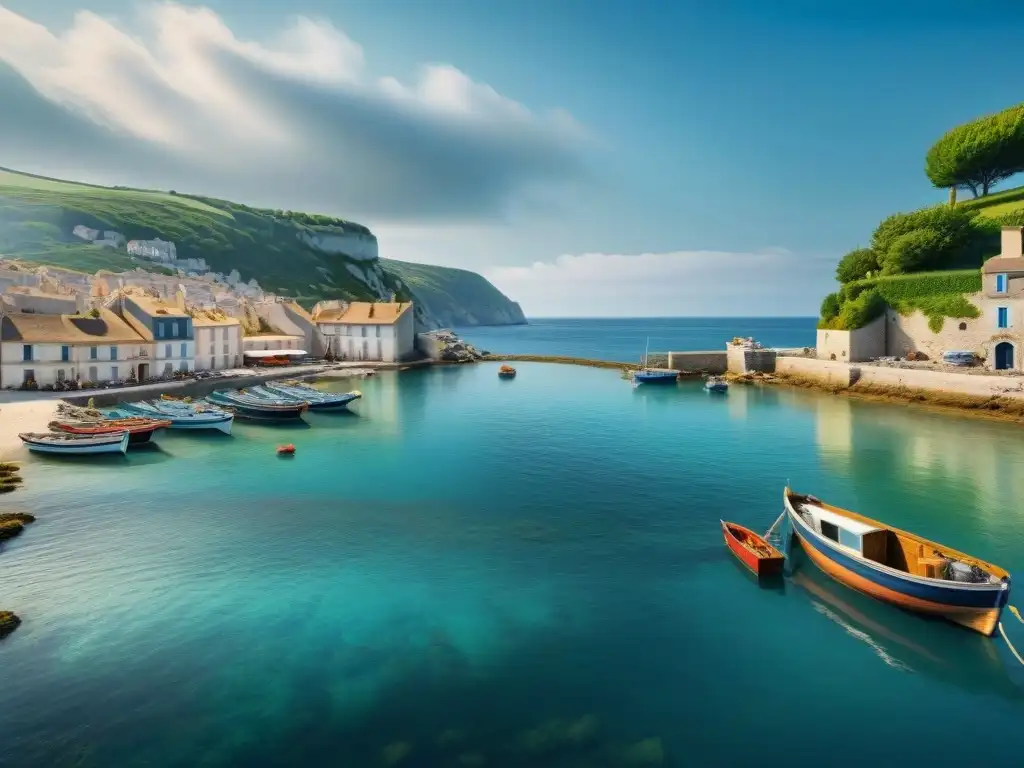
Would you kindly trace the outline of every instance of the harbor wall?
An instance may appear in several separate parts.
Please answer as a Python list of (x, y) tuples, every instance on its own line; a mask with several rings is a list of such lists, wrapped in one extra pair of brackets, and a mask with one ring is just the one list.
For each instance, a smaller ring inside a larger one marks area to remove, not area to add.
[[(667, 355), (666, 368), (682, 371), (706, 371), (713, 374), (720, 374), (725, 372), (727, 368), (727, 356), (725, 351), (689, 351), (685, 352), (669, 352)], [(655, 355), (650, 355), (650, 362), (652, 366), (656, 365)]]
[(1017, 378), (995, 375), (973, 374), (933, 370), (900, 368), (874, 365), (858, 365), (836, 361), (797, 357), (779, 357), (776, 362), (776, 373), (804, 379), (816, 380), (828, 386), (848, 387), (859, 384), (891, 388), (911, 389), (978, 396), (1024, 396), (1024, 383)]
[(846, 362), (861, 362), (884, 356), (886, 352), (886, 329), (887, 315), (883, 314), (862, 328), (850, 331), (844, 330), (818, 329), (816, 340), (817, 358), (824, 360)]
[(777, 353), (771, 349), (753, 349), (729, 344), (725, 353), (727, 360), (727, 369), (729, 373), (742, 374), (756, 372), (775, 372)]

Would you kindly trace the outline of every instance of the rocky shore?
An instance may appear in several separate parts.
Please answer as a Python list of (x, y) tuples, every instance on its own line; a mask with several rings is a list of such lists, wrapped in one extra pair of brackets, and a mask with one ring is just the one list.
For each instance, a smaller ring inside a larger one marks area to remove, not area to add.
[(446, 329), (440, 329), (421, 334), (421, 339), (426, 341), (435, 350), (431, 357), (439, 362), (454, 363), (465, 363), (478, 361), (484, 359), (489, 353), (485, 351), (481, 352), (471, 344), (463, 340), (450, 330)]

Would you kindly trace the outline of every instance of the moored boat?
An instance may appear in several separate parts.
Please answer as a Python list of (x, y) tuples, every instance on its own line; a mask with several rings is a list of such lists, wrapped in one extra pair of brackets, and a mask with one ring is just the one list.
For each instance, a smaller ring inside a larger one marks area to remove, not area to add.
[(300, 418), (308, 407), (308, 402), (292, 400), (286, 401), (282, 399), (278, 400), (262, 399), (256, 396), (216, 391), (207, 396), (207, 400), (215, 405), (231, 408), (237, 417), (259, 420), (283, 420)]
[(125, 414), (140, 415), (170, 421), (169, 429), (180, 429), (197, 430), (214, 429), (227, 434), (231, 434), (234, 416), (231, 412), (215, 406), (177, 401), (161, 401), (155, 403), (145, 402), (124, 403), (114, 410), (106, 411), (110, 416)]
[(679, 374), (677, 370), (653, 368), (649, 366), (649, 338), (645, 347), (645, 353), (640, 368), (631, 372), (630, 376), (633, 386), (636, 387), (642, 384), (665, 384), (677, 382)]
[(498, 369), (498, 374), (499, 378), (503, 378), (510, 379), (515, 377), (517, 372), (515, 368), (504, 364)]
[(934, 542), (847, 510), (826, 503), (812, 496), (794, 493), (787, 487), (784, 491), (784, 508), (799, 542), (810, 559), (823, 571), (844, 585), (904, 609), (943, 618), (987, 636), (995, 632), (1010, 595), (1010, 574), (1004, 569)]
[(112, 453), (126, 453), (129, 437), (128, 431), (88, 435), (84, 435), (61, 432), (37, 433), (19, 433), (19, 438), (29, 450), (35, 452), (70, 455)]
[(705, 380), (704, 387), (708, 392), (723, 393), (728, 391), (728, 383), (724, 378), (717, 376), (710, 376)]
[(773, 546), (764, 538), (745, 526), (722, 520), (721, 524), (726, 545), (739, 561), (759, 578), (769, 578), (782, 576), (785, 562), (785, 555)]
[(362, 397), (361, 392), (336, 393), (324, 392), (310, 387), (268, 383), (261, 387), (270, 397), (289, 398), (294, 400), (307, 402), (310, 410), (338, 410), (346, 408), (353, 401)]
[(129, 433), (129, 444), (148, 443), (156, 431), (171, 426), (171, 421), (142, 417), (129, 417), (106, 419), (84, 420), (63, 419), (52, 421), (48, 424), (50, 431), (84, 435), (99, 435), (125, 431)]

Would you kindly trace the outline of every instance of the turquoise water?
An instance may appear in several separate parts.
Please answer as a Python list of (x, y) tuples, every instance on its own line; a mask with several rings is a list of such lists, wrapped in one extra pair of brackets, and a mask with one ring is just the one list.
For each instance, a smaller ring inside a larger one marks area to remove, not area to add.
[(649, 339), (650, 353), (673, 351), (723, 349), (727, 341), (736, 336), (752, 336), (766, 346), (789, 348), (815, 345), (817, 318), (623, 318), (591, 319), (570, 318), (566, 319), (530, 319), (529, 325), (463, 328), (457, 329), (460, 335), (481, 349), (504, 354), (554, 355), (632, 362), (641, 358)]
[[(1024, 445), (1019, 428), (781, 389), (732, 388), (726, 396), (709, 396), (696, 383), (633, 390), (615, 371), (521, 363), (516, 380), (500, 381), (492, 364), (380, 375), (362, 382), (357, 415), (310, 415), (307, 428), (238, 424), (234, 436), (167, 433), (157, 448), (110, 461), (27, 460), (24, 490), (4, 499), (40, 519), (0, 551), (0, 606), (21, 613), (24, 625), (0, 644), (0, 765), (181, 766), (386, 765), (423, 765), (553, 766), (628, 765), (624, 745), (660, 738), (666, 765), (793, 765), (975, 765), (980, 748), (995, 766), (1020, 763), (1014, 735), (1024, 718), (1024, 672), (1001, 643), (891, 609), (835, 585), (806, 562), (781, 589), (760, 589), (725, 551), (720, 517), (765, 529), (779, 513), (784, 482), (1020, 571), (1024, 566)], [(297, 444), (293, 460), (274, 455), (280, 442)], [(1024, 649), (1024, 625), (1008, 626)]]

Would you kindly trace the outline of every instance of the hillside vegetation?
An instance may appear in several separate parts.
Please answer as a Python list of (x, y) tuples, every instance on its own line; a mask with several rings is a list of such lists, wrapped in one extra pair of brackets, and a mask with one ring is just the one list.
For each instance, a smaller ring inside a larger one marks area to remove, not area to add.
[[(990, 194), (991, 186), (1024, 170), (1024, 104), (956, 127), (942, 136), (925, 157), (925, 173), (936, 187), (949, 189), (949, 203), (889, 216), (874, 229), (869, 246), (851, 251), (840, 260), (835, 274), (842, 288), (823, 299), (819, 327), (853, 330), (878, 317), (889, 306), (904, 314), (920, 311), (927, 316), (932, 330), (940, 331), (946, 318), (976, 318), (978, 310), (964, 295), (981, 291), (980, 267), (986, 259), (999, 254), (1001, 226), (1024, 226), (1024, 186)], [(975, 197), (957, 202), (957, 190), (969, 190)]]
[[(212, 270), (226, 274), (235, 268), (244, 280), (255, 278), (264, 290), (293, 297), (308, 307), (322, 299), (376, 299), (394, 295), (436, 308), (440, 317), (463, 318), (459, 324), (523, 322), (519, 309), (481, 276), (466, 271), (396, 262), (360, 262), (340, 253), (328, 253), (302, 241), (299, 236), (315, 234), (351, 234), (372, 238), (370, 230), (363, 225), (335, 217), (291, 211), (262, 209), (208, 197), (119, 187), (110, 188), (31, 175), (0, 168), (0, 255), (92, 273), (100, 269), (120, 271), (141, 267), (152, 272), (168, 272), (150, 261), (132, 259), (125, 251), (93, 245), (77, 239), (71, 232), (76, 225), (122, 233), (128, 239), (159, 239), (175, 242), (178, 258), (204, 258)], [(437, 324), (432, 321), (418, 306), (417, 316), (423, 325)], [(417, 295), (413, 282), (420, 286), (424, 296)], [(407, 274), (409, 285), (402, 284)]]

